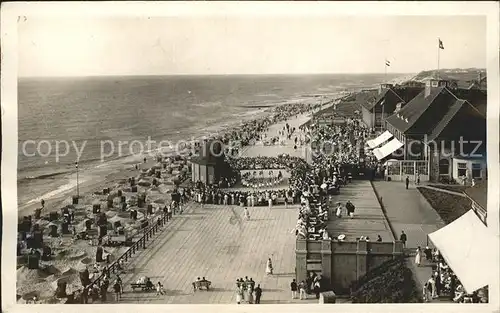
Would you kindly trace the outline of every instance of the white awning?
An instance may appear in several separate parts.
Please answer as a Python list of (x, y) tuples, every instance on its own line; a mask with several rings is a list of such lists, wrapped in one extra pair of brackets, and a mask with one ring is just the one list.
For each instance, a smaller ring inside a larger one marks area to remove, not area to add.
[(380, 145), (388, 140), (394, 136), (388, 131), (386, 131), (374, 139), (370, 140), (367, 141), (367, 145), (368, 145), (370, 149), (373, 149)]
[(471, 293), (487, 285), (496, 277), (498, 277), (498, 240), (479, 219), (472, 209), (450, 224), (430, 234), (429, 237), (460, 281), (467, 292)]
[(392, 140), (383, 146), (379, 148), (374, 149), (373, 152), (377, 159), (380, 160), (388, 156), (403, 146), (403, 142), (402, 144), (397, 138), (393, 138)]

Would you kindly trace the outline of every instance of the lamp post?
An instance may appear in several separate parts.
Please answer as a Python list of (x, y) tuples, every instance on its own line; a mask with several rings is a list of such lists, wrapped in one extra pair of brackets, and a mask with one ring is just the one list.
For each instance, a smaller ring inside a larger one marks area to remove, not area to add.
[(77, 185), (76, 184), (77, 192), (77, 198), (79, 198), (79, 172), (78, 161), (76, 161), (75, 164), (76, 169)]

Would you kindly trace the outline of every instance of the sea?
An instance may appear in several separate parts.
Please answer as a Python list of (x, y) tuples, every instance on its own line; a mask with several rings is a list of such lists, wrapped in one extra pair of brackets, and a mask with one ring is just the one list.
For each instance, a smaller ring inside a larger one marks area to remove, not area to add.
[(210, 133), (222, 131), (230, 126), (263, 114), (264, 110), (277, 105), (292, 102), (326, 101), (343, 92), (375, 87), (386, 79), (393, 79), (402, 75), (367, 74), (347, 75), (232, 75), (210, 76), (154, 76), (43, 78), (21, 78), (18, 83), (18, 205), (25, 205), (44, 197), (49, 198), (74, 187), (75, 162), (78, 156), (79, 173), (84, 177), (86, 172), (96, 168), (104, 169), (110, 163), (130, 162), (130, 154), (157, 148), (152, 142), (168, 141), (174, 144), (181, 140), (191, 140)]

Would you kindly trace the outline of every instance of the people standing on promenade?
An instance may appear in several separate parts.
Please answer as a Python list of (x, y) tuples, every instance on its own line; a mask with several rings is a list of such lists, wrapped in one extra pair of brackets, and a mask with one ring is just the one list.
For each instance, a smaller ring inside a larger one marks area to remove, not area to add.
[(382, 237), (379, 235), (377, 235), (378, 237), (376, 241), (378, 242), (382, 242)]
[(418, 246), (416, 251), (415, 260), (415, 264), (419, 267), (420, 267), (421, 261), (421, 250), (420, 246)]
[(237, 286), (236, 291), (236, 302), (237, 304), (241, 304), (243, 296), (243, 287), (241, 286)]
[(346, 208), (347, 212), (351, 219), (352, 218), (354, 217), (355, 206), (348, 200), (346, 204)]
[(307, 298), (306, 289), (306, 283), (305, 281), (301, 281), (299, 284), (298, 289), (299, 287), (299, 296), (300, 300), (305, 300)]
[(121, 287), (120, 283), (116, 280), (113, 286), (114, 291), (115, 295), (115, 300), (117, 303), (120, 299), (121, 293)]
[(406, 187), (406, 189), (408, 189), (410, 181), (409, 177), (407, 176), (405, 181)]
[(399, 238), (403, 245), (403, 248), (406, 249), (407, 236), (404, 231), (401, 231), (401, 233), (400, 238)]
[(270, 257), (267, 261), (266, 268), (266, 274), (268, 275), (272, 275), (273, 273), (273, 268), (271, 259)]
[(416, 185), (420, 185), (420, 174), (417, 174), (416, 183)]
[(425, 302), (429, 302), (430, 300), (430, 296), (429, 296), (431, 292), (430, 290), (431, 288), (429, 282), (426, 282), (423, 287), (422, 293), (424, 303)]
[(255, 304), (260, 304), (260, 302), (262, 294), (262, 290), (260, 286), (260, 285), (259, 283), (255, 289), (254, 288), (255, 296)]
[(291, 291), (292, 295), (292, 299), (296, 299), (297, 291), (297, 287), (298, 287), (295, 279), (294, 278), (290, 284)]
[(335, 216), (336, 214), (337, 218), (341, 218), (342, 216), (342, 205), (343, 204), (339, 203), (337, 205)]
[(158, 281), (156, 288), (156, 294), (157, 296), (162, 295), (164, 295), (165, 294), (163, 285)]

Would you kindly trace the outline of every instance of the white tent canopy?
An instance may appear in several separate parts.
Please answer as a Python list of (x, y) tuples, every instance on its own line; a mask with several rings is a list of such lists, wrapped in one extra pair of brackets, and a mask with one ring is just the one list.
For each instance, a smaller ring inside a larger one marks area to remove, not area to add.
[(472, 209), (450, 224), (430, 234), (429, 237), (460, 281), (467, 292), (471, 293), (489, 284), (498, 272), (498, 257), (495, 249), (498, 249), (498, 241), (488, 230), (475, 214)]
[(391, 154), (403, 146), (403, 142), (402, 144), (397, 138), (393, 138), (393, 139), (383, 146), (375, 149), (374, 148), (373, 152), (377, 159), (379, 160), (383, 159)]
[(388, 140), (394, 136), (388, 131), (386, 131), (374, 139), (370, 140), (367, 141), (367, 144), (371, 150), (377, 147)]

